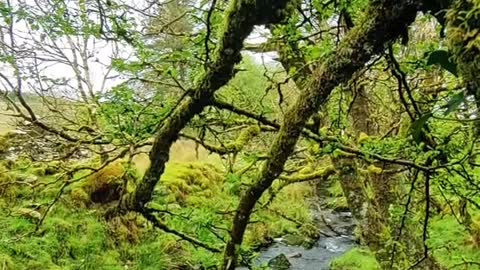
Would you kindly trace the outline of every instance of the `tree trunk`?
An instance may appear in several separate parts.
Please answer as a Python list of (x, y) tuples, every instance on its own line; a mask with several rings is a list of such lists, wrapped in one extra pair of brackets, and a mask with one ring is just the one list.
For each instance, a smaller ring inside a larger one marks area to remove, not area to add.
[(395, 39), (406, 31), (409, 24), (413, 22), (421, 1), (407, 0), (394, 1), (388, 0), (372, 1), (362, 22), (357, 26), (344, 38), (336, 51), (326, 59), (325, 63), (312, 74), (316, 77), (306, 90), (302, 92), (293, 106), (287, 111), (281, 128), (270, 150), (270, 159), (263, 165), (258, 182), (249, 188), (241, 199), (234, 218), (229, 241), (226, 246), (224, 260), (224, 269), (233, 270), (236, 264), (236, 253), (242, 242), (244, 233), (253, 208), (263, 193), (282, 172), (284, 164), (294, 149), (299, 136), (307, 120), (327, 98), (335, 87), (346, 82), (351, 78), (352, 74), (361, 68), (370, 60), (372, 56), (383, 51), (387, 43)]
[(241, 61), (241, 50), (245, 39), (251, 32), (255, 25), (274, 23), (280, 22), (285, 15), (284, 10), (287, 6), (288, 0), (265, 0), (261, 1), (243, 0), (235, 0), (231, 3), (225, 19), (225, 24), (223, 32), (211, 63), (207, 63), (207, 68), (196, 87), (180, 103), (166, 120), (160, 124), (150, 155), (151, 163), (143, 178), (138, 184), (132, 195), (126, 199), (126, 207), (133, 210), (142, 211), (145, 204), (151, 200), (154, 189), (165, 168), (165, 165), (169, 158), (169, 150), (179, 133), (189, 122), (192, 118), (203, 110), (210, 102), (216, 90), (225, 85), (234, 75), (234, 66)]

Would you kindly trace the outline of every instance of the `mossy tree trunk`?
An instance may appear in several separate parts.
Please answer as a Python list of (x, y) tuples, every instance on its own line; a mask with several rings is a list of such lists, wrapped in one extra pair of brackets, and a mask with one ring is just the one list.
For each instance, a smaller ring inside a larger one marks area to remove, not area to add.
[(342, 41), (339, 46), (313, 74), (314, 78), (307, 89), (301, 93), (294, 104), (286, 113), (280, 130), (270, 150), (269, 159), (263, 165), (258, 182), (249, 188), (242, 197), (237, 209), (230, 234), (231, 238), (226, 246), (224, 258), (224, 269), (233, 270), (236, 264), (236, 253), (242, 243), (244, 233), (254, 206), (264, 192), (281, 173), (285, 163), (294, 148), (302, 130), (307, 120), (325, 101), (335, 87), (342, 83), (346, 83), (354, 73), (364, 66), (374, 55), (383, 51), (388, 43), (407, 31), (408, 25), (412, 23), (416, 16), (420, 1), (408, 0), (391, 1), (387, 0), (373, 0), (362, 20)]
[(288, 0), (232, 0), (227, 13), (222, 33), (212, 62), (207, 64), (207, 69), (198, 81), (197, 85), (178, 105), (167, 119), (160, 124), (150, 155), (151, 163), (143, 178), (138, 184), (134, 192), (126, 201), (126, 208), (143, 212), (144, 205), (151, 200), (154, 189), (165, 168), (165, 165), (169, 158), (169, 151), (173, 142), (177, 140), (179, 132), (188, 124), (191, 119), (209, 105), (216, 90), (225, 85), (234, 75), (234, 66), (241, 61), (241, 50), (245, 39), (252, 31), (255, 25), (278, 23), (282, 21), (285, 14), (284, 10), (287, 6)]
[[(464, 83), (467, 89), (467, 93), (475, 98), (477, 108), (480, 112), (480, 29), (480, 22), (478, 18), (480, 15), (480, 3), (476, 1), (459, 0), (454, 2), (447, 14), (446, 18), (447, 22), (447, 34), (449, 47), (457, 66), (458, 74), (464, 79)], [(480, 133), (480, 123), (476, 122), (477, 133)]]
[[(365, 193), (365, 186), (364, 179), (359, 174), (357, 169), (358, 165), (356, 160), (351, 158), (341, 158), (341, 157), (333, 160), (338, 173), (338, 178), (350, 209), (355, 220), (359, 223), (364, 219), (367, 201)], [(364, 86), (354, 87), (355, 83), (351, 83), (351, 92), (355, 92), (351, 107), (351, 118), (353, 122), (353, 129), (357, 138), (361, 132), (372, 136), (373, 134), (369, 127), (370, 126), (369, 122), (370, 114), (368, 106), (368, 102), (364, 88)]]

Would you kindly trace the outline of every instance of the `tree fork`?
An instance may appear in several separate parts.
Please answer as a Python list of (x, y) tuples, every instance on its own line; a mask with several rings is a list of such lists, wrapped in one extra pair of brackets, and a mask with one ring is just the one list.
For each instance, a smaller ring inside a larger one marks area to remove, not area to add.
[(124, 206), (129, 209), (141, 211), (146, 203), (150, 201), (155, 187), (165, 168), (165, 165), (169, 158), (169, 150), (174, 141), (178, 138), (179, 133), (195, 115), (199, 113), (211, 102), (214, 92), (226, 84), (234, 75), (234, 66), (241, 61), (241, 50), (243, 46), (243, 42), (252, 31), (255, 25), (278, 23), (282, 21), (286, 14), (285, 10), (289, 0), (233, 0), (230, 5), (225, 18), (225, 24), (216, 50), (213, 56), (213, 62), (206, 64), (206, 70), (199, 80), (196, 87), (189, 92), (173, 110), (170, 116), (160, 124), (150, 154), (151, 163), (143, 178), (138, 184), (133, 194), (126, 199)]
[(293, 150), (307, 120), (327, 98), (335, 87), (348, 81), (354, 73), (361, 68), (370, 60), (372, 56), (383, 51), (388, 43), (405, 34), (409, 25), (413, 22), (420, 7), (420, 0), (402, 0), (398, 1), (384, 0), (372, 1), (361, 23), (350, 31), (334, 53), (327, 58), (323, 65), (313, 72), (315, 79), (310, 83), (308, 88), (300, 94), (295, 103), (287, 112), (284, 117), (283, 124), (270, 150), (269, 158), (262, 168), (258, 182), (247, 190), (241, 199), (234, 218), (229, 241), (226, 246), (224, 257), (224, 270), (235, 270), (237, 250), (242, 243), (243, 237), (249, 218), (256, 203), (265, 191), (280, 174), (286, 161)]

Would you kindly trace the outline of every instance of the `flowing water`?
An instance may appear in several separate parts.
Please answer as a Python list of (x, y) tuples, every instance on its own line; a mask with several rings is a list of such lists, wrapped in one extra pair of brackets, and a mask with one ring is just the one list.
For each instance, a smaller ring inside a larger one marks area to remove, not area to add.
[[(319, 223), (322, 234), (320, 238), (311, 249), (306, 249), (301, 246), (290, 246), (284, 243), (283, 239), (275, 239), (275, 243), (271, 246), (261, 251), (261, 254), (257, 262), (260, 265), (266, 265), (272, 259), (282, 254), (286, 255), (289, 261), (292, 265), (290, 269), (295, 270), (328, 270), (332, 260), (340, 256), (355, 246), (353, 234), (354, 224), (350, 213), (346, 212), (337, 213), (329, 211), (315, 211), (314, 214)], [(248, 269), (243, 267), (237, 269)]]

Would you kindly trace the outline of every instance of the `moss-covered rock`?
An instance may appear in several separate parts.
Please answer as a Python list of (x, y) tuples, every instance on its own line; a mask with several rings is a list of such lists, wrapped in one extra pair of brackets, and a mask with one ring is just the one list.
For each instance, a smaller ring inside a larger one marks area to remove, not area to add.
[(12, 136), (10, 133), (6, 133), (8, 134), (0, 135), (0, 154), (5, 153), (8, 149), (10, 146), (10, 140)]
[(334, 181), (331, 186), (327, 189), (328, 195), (327, 193), (328, 197), (325, 200), (326, 206), (334, 211), (341, 212), (349, 211), (349, 208), (347, 199), (344, 195), (344, 193), (342, 189), (342, 187), (339, 181)]
[(88, 177), (78, 185), (73, 188), (71, 192), (71, 195), (76, 201), (87, 205), (91, 202), (104, 204), (119, 200), (122, 194), (125, 176), (127, 178), (126, 170), (121, 161), (115, 162), (108, 165), (102, 169)]
[(302, 245), (305, 239), (303, 236), (294, 234), (290, 234), (284, 236), (283, 240), (287, 245), (298, 246)]
[(23, 217), (31, 220), (35, 222), (40, 220), (42, 216), (43, 215), (39, 212), (35, 210), (27, 208), (20, 208), (16, 210), (17, 214)]
[(142, 233), (141, 227), (143, 226), (145, 222), (138, 214), (133, 212), (130, 212), (126, 214), (119, 216), (115, 216), (108, 221), (108, 226), (111, 236), (119, 243), (130, 243), (135, 244), (139, 243)]
[(381, 269), (379, 264), (376, 260), (372, 252), (368, 250), (360, 248), (354, 248), (332, 262), (330, 266), (330, 270), (356, 270), (360, 269), (365, 270), (379, 270)]
[(44, 167), (36, 167), (38, 168), (33, 168), (30, 172), (36, 176), (45, 176), (46, 174), (46, 168)]
[(269, 261), (268, 264), (269, 268), (273, 270), (286, 270), (290, 269), (291, 265), (291, 264), (285, 254), (280, 254)]
[(176, 201), (174, 202), (184, 203), (191, 194), (195, 193), (196, 196), (208, 197), (212, 197), (214, 193), (219, 192), (218, 190), (223, 182), (224, 176), (221, 170), (212, 164), (204, 162), (186, 162), (184, 163), (174, 163), (168, 164), (164, 173), (162, 176), (161, 181), (162, 185), (159, 190), (163, 189), (168, 198), (171, 202)]

